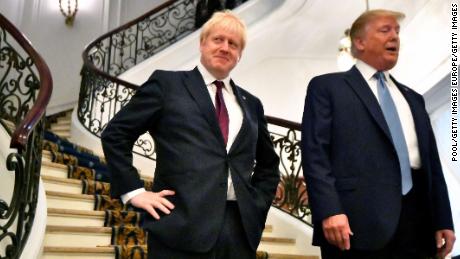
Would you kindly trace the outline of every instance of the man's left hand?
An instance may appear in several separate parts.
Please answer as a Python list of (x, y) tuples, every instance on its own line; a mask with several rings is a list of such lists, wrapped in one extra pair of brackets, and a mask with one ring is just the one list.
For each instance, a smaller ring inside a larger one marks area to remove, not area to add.
[(452, 230), (444, 229), (445, 230), (440, 230), (436, 231), (435, 236), (437, 247), (437, 256), (440, 258), (444, 258), (451, 252), (456, 238), (454, 233)]

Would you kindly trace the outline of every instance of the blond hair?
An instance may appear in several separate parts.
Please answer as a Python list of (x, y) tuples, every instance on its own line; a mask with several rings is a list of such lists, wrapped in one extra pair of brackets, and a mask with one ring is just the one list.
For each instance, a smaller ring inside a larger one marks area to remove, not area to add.
[(381, 17), (392, 17), (399, 21), (403, 19), (406, 16), (400, 12), (382, 9), (376, 9), (374, 10), (370, 10), (363, 13), (354, 21), (351, 27), (350, 32), (351, 44), (352, 42), (351, 49), (352, 55), (356, 57), (357, 53), (356, 48), (353, 41), (357, 38), (362, 37), (367, 25), (368, 24), (375, 19)]
[(209, 35), (212, 29), (218, 27), (221, 29), (235, 33), (241, 37), (241, 50), (243, 50), (245, 46), (246, 42), (246, 26), (244, 22), (237, 16), (232, 12), (228, 10), (223, 10), (225, 11), (215, 12), (213, 15), (203, 26), (200, 36), (200, 42), (203, 42)]

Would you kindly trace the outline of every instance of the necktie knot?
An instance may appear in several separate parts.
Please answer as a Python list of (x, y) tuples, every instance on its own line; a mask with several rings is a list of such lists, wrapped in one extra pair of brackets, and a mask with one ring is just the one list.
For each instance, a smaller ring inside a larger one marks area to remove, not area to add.
[(223, 81), (215, 80), (213, 83), (215, 84), (218, 90), (224, 88), (224, 84)]
[(386, 80), (385, 74), (381, 71), (377, 71), (374, 75), (373, 77), (377, 80), (383, 82), (387, 81)]

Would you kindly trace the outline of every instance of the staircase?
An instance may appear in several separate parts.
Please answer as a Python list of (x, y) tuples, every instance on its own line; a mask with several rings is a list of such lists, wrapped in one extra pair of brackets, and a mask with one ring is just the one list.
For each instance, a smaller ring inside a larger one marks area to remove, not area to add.
[[(132, 257), (125, 254), (130, 252), (129, 246), (122, 247), (111, 245), (115, 235), (116, 228), (104, 227), (107, 212), (94, 210), (96, 199), (94, 194), (82, 194), (85, 182), (81, 180), (68, 178), (68, 165), (52, 162), (52, 152), (43, 149), (41, 177), (44, 183), (47, 197), (48, 213), (46, 232), (44, 244), (43, 258), (47, 259), (62, 258), (85, 259), (103, 258), (142, 258), (141, 252), (136, 255), (139, 257)], [(264, 231), (261, 243), (258, 250), (257, 258), (290, 259), (311, 259), (319, 257), (299, 254), (295, 246), (296, 240), (290, 237), (278, 236), (275, 231), (277, 226), (267, 225)], [(48, 128), (55, 134), (65, 138), (70, 138), (70, 111), (57, 118), (51, 119), (52, 123)], [(146, 250), (146, 247), (141, 244), (142, 248)], [(143, 179), (150, 182), (150, 179)]]
[(48, 119), (48, 122), (52, 124), (48, 125), (50, 131), (62, 138), (70, 138), (71, 130), (70, 132), (71, 126), (71, 111), (65, 111), (67, 112), (62, 112), (58, 114), (54, 115)]

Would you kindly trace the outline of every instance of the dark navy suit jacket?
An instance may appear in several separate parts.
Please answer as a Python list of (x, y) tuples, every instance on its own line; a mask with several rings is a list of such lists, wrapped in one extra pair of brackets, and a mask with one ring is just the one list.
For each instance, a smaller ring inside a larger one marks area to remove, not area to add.
[[(330, 216), (345, 213), (348, 217), (351, 229), (354, 234), (351, 238), (352, 248), (371, 250), (382, 248), (391, 239), (397, 227), (401, 209), (401, 181), (398, 157), (382, 112), (375, 96), (357, 68), (353, 67), (347, 72), (322, 75), (312, 79), (308, 87), (302, 125), (302, 148), (303, 170), (307, 186), (314, 224), (314, 245), (321, 245), (326, 243), (322, 230), (322, 220)], [(434, 231), (441, 229), (453, 229), (451, 210), (445, 182), (429, 117), (425, 109), (423, 97), (407, 87), (392, 79), (409, 104), (413, 116), (422, 164), (422, 184), (418, 188), (423, 190), (427, 217), (426, 228), (426, 238), (434, 239)]]
[(261, 102), (255, 97), (231, 82), (234, 93), (243, 112), (243, 120), (241, 128), (228, 153), (219, 126), (211, 98), (199, 71), (195, 68), (191, 71), (155, 71), (146, 83), (140, 87), (130, 101), (110, 122), (102, 134), (103, 147), (112, 176), (111, 193), (114, 198), (143, 186), (132, 163), (132, 147), (138, 136), (148, 131), (154, 139), (157, 159), (154, 180), (153, 191), (157, 192), (166, 189), (175, 190), (175, 195), (167, 198), (176, 206), (170, 215), (161, 215), (159, 222), (148, 216), (144, 225), (153, 238), (158, 238), (163, 242), (177, 249), (201, 252), (209, 251), (215, 243), (222, 226), (226, 203), (228, 173), (230, 169), (244, 229), (251, 247), (255, 250), (259, 244), (265, 221), (279, 181), (279, 159), (274, 150), (267, 126)]

